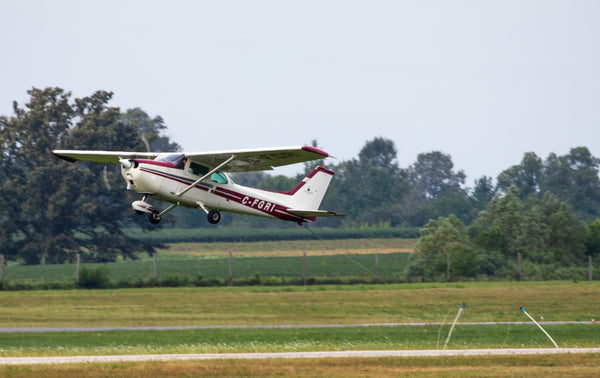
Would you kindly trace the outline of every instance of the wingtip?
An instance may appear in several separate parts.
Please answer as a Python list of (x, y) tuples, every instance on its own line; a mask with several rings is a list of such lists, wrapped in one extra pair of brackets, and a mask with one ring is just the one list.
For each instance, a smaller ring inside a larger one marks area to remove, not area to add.
[(55, 156), (65, 161), (73, 163), (77, 161), (77, 159), (67, 156), (61, 155), (59, 151), (57, 150), (52, 150), (51, 153)]
[(324, 157), (334, 157), (322, 150), (314, 147), (308, 146), (303, 146), (302, 149), (303, 150), (315, 153), (323, 156)]

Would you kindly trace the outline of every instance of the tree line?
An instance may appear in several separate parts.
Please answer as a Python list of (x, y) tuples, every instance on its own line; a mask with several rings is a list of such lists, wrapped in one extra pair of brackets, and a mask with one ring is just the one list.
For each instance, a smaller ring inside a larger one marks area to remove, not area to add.
[(33, 89), (29, 91), (29, 100), (23, 107), (13, 102), (13, 117), (0, 116), (0, 215), (0, 252), (9, 260), (18, 260), (25, 264), (54, 264), (73, 260), (79, 252), (85, 261), (105, 262), (115, 260), (117, 256), (135, 259), (138, 252), (153, 253), (157, 245), (129, 237), (126, 230), (131, 227), (149, 228), (146, 222), (133, 216), (129, 205), (135, 198), (124, 190), (118, 167), (82, 163), (69, 165), (50, 154), (55, 149), (125, 150), (144, 151), (150, 148), (155, 151), (179, 149), (178, 145), (163, 135), (166, 128), (161, 117), (150, 118), (142, 109), (130, 109), (124, 112), (108, 105), (113, 93), (100, 90), (88, 97), (71, 99), (71, 94), (59, 88)]
[[(502, 274), (501, 256), (508, 262), (518, 252), (528, 261), (543, 261), (548, 258), (567, 263), (591, 254), (590, 227), (600, 215), (600, 182), (598, 176), (599, 160), (585, 147), (576, 147), (563, 157), (552, 153), (544, 160), (532, 152), (526, 153), (520, 163), (505, 170), (495, 179), (485, 176), (475, 180), (472, 186), (467, 186), (465, 172), (455, 169), (450, 155), (439, 151), (421, 153), (409, 167), (400, 167), (394, 142), (381, 136), (366, 142), (356, 158), (327, 166), (336, 173), (321, 207), (342, 212), (348, 216), (318, 220), (312, 227), (422, 227), (423, 244), (429, 229), (443, 223), (462, 224), (469, 243), (465, 253), (478, 259), (477, 265), (465, 257), (465, 266), (477, 266), (476, 274)], [(181, 147), (166, 136), (167, 127), (161, 117), (151, 117), (140, 108), (124, 110), (109, 105), (113, 93), (100, 90), (87, 97), (73, 99), (71, 94), (60, 88), (32, 89), (28, 92), (30, 100), (23, 106), (13, 103), (13, 116), (0, 116), (0, 202), (0, 253), (10, 259), (29, 264), (70, 262), (78, 252), (85, 261), (114, 261), (118, 256), (135, 259), (138, 252), (153, 253), (157, 242), (130, 237), (127, 231), (132, 228), (181, 227), (208, 227), (205, 217), (198, 211), (177, 208), (170, 219), (174, 224), (150, 225), (131, 211), (130, 204), (138, 194), (125, 191), (118, 167), (84, 163), (67, 164), (51, 155), (52, 149), (76, 149), (150, 151), (178, 151)], [(255, 172), (233, 175), (237, 183), (273, 190), (289, 190), (321, 161), (304, 163), (304, 171), (294, 177)], [(267, 219), (227, 214), (218, 227), (295, 227)], [(415, 274), (431, 275), (428, 269), (439, 264), (422, 263), (427, 269), (418, 272), (419, 261), (415, 256)], [(455, 274), (472, 275), (461, 271), (459, 262), (452, 264)]]

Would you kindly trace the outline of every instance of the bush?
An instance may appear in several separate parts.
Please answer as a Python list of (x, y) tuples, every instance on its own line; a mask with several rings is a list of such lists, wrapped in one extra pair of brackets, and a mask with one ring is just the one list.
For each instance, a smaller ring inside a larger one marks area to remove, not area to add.
[(483, 274), (488, 276), (492, 276), (497, 275), (498, 271), (506, 262), (506, 260), (502, 252), (498, 251), (479, 251), (481, 250), (475, 252), (475, 257), (476, 261), (477, 271), (479, 274)]
[(110, 288), (109, 269), (103, 266), (99, 266), (93, 269), (89, 269), (83, 266), (82, 266), (80, 270), (79, 277), (79, 288), (96, 289)]
[(206, 282), (204, 280), (203, 274), (200, 272), (198, 272), (193, 282), (195, 286), (199, 287), (206, 286)]
[(179, 287), (186, 286), (189, 284), (190, 280), (188, 276), (182, 276), (178, 274), (167, 274), (167, 275), (164, 280), (161, 281), (161, 286), (172, 287)]

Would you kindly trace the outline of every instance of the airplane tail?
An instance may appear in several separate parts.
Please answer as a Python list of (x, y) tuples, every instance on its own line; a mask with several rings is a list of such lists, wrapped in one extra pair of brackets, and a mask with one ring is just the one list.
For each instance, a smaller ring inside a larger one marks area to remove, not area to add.
[(319, 166), (312, 171), (295, 187), (290, 191), (285, 194), (291, 197), (287, 201), (290, 207), (287, 211), (292, 214), (306, 218), (310, 218), (320, 216), (332, 216), (343, 215), (332, 211), (318, 210), (333, 176), (334, 172), (326, 169), (321, 166)]

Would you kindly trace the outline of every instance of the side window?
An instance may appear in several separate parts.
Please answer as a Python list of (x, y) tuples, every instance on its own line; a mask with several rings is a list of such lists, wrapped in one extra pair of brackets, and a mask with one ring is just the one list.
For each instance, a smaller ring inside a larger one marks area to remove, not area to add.
[(195, 175), (202, 176), (208, 173), (209, 171), (210, 170), (206, 167), (202, 165), (197, 164), (193, 162), (191, 162), (189, 166), (190, 173), (197, 174)]
[(211, 180), (220, 184), (227, 184), (228, 182), (227, 177), (221, 172), (216, 172), (211, 175)]

